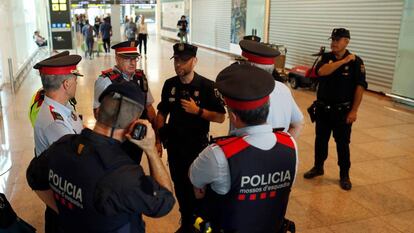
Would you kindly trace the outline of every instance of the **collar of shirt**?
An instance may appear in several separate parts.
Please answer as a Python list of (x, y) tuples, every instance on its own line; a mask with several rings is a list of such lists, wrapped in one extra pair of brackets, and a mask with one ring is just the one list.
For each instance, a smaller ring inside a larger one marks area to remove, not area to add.
[(262, 124), (264, 125), (250, 126), (238, 129), (235, 129), (232, 133), (233, 135), (238, 136), (244, 136), (245, 141), (251, 145), (263, 150), (268, 150), (272, 148), (276, 143), (276, 138), (273, 133), (271, 125), (267, 124)]
[(63, 115), (64, 118), (65, 116), (65, 119), (71, 116), (72, 112), (72, 110), (66, 106), (46, 96), (44, 100), (47, 105), (53, 106), (55, 112), (59, 113), (59, 114)]
[(182, 83), (179, 76), (176, 76), (178, 80), (178, 82), (182, 85), (187, 85), (195, 87), (200, 87), (201, 85), (201, 76), (195, 72), (194, 71), (194, 76), (192, 81), (190, 83), (186, 84)]

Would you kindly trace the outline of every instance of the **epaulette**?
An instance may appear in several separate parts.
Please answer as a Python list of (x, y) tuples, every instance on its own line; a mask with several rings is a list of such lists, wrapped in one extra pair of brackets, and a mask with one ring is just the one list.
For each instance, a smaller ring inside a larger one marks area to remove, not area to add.
[(135, 74), (135, 76), (140, 77), (145, 77), (144, 71), (140, 69), (136, 69)]
[(59, 120), (64, 121), (64, 118), (58, 113), (54, 111), (54, 107), (53, 106), (49, 106), (50, 112), (54, 120)]
[(120, 78), (121, 73), (117, 72), (117, 71), (112, 69), (112, 68), (106, 70), (101, 72), (103, 74), (100, 76), (105, 77), (107, 77), (112, 81), (118, 78), (119, 76)]

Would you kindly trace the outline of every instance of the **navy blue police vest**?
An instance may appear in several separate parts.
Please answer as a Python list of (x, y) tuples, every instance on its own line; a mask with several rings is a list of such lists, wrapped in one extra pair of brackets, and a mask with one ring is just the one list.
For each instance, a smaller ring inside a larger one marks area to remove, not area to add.
[(97, 183), (106, 175), (123, 166), (134, 165), (134, 162), (126, 156), (117, 160), (111, 167), (105, 167), (99, 154), (106, 153), (125, 153), (120, 149), (114, 147), (108, 148), (102, 148), (88, 145), (88, 139), (82, 135), (66, 135), (56, 142), (56, 151), (54, 152), (51, 146), (52, 153), (59, 153), (59, 156), (52, 156), (49, 161), (49, 184), (52, 190), (59, 212), (59, 222), (65, 232), (72, 232), (83, 233), (89, 232), (122, 233), (140, 233), (145, 232), (143, 223), (139, 214), (131, 215), (125, 214), (121, 214), (114, 216), (106, 216), (97, 211), (94, 205), (94, 197)]
[(235, 137), (222, 140), (216, 143), (223, 151), (228, 161), (231, 177), (231, 184), (230, 191), (225, 195), (220, 195), (214, 192), (208, 193), (215, 196), (210, 199), (214, 202), (214, 211), (209, 214), (214, 230), (222, 230), (226, 232), (249, 233), (273, 233), (277, 232), (281, 229), (286, 211), (291, 189), (296, 173), (296, 155), (294, 143), (288, 134), (281, 132), (276, 132), (277, 143), (272, 149), (265, 151), (250, 145), (241, 137)]

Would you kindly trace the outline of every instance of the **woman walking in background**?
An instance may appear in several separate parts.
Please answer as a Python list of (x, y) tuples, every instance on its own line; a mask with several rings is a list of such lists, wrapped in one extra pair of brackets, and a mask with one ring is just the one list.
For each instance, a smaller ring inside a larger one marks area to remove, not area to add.
[(142, 45), (144, 42), (144, 52), (146, 58), (147, 50), (147, 42), (148, 34), (147, 27), (147, 23), (145, 23), (145, 18), (142, 14), (141, 19), (139, 25), (138, 33), (139, 47), (139, 52), (141, 55)]

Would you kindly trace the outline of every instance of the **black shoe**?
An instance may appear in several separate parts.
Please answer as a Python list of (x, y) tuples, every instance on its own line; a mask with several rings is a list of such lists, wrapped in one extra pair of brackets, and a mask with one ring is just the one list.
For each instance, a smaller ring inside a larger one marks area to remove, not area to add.
[(309, 170), (309, 171), (304, 174), (304, 178), (309, 179), (311, 179), (317, 176), (320, 176), (324, 174), (324, 172), (323, 168), (321, 168), (313, 167), (313, 168)]
[(343, 177), (345, 178), (341, 178), (340, 181), (340, 186), (343, 190), (347, 190), (347, 191), (352, 189), (352, 184), (349, 177)]

